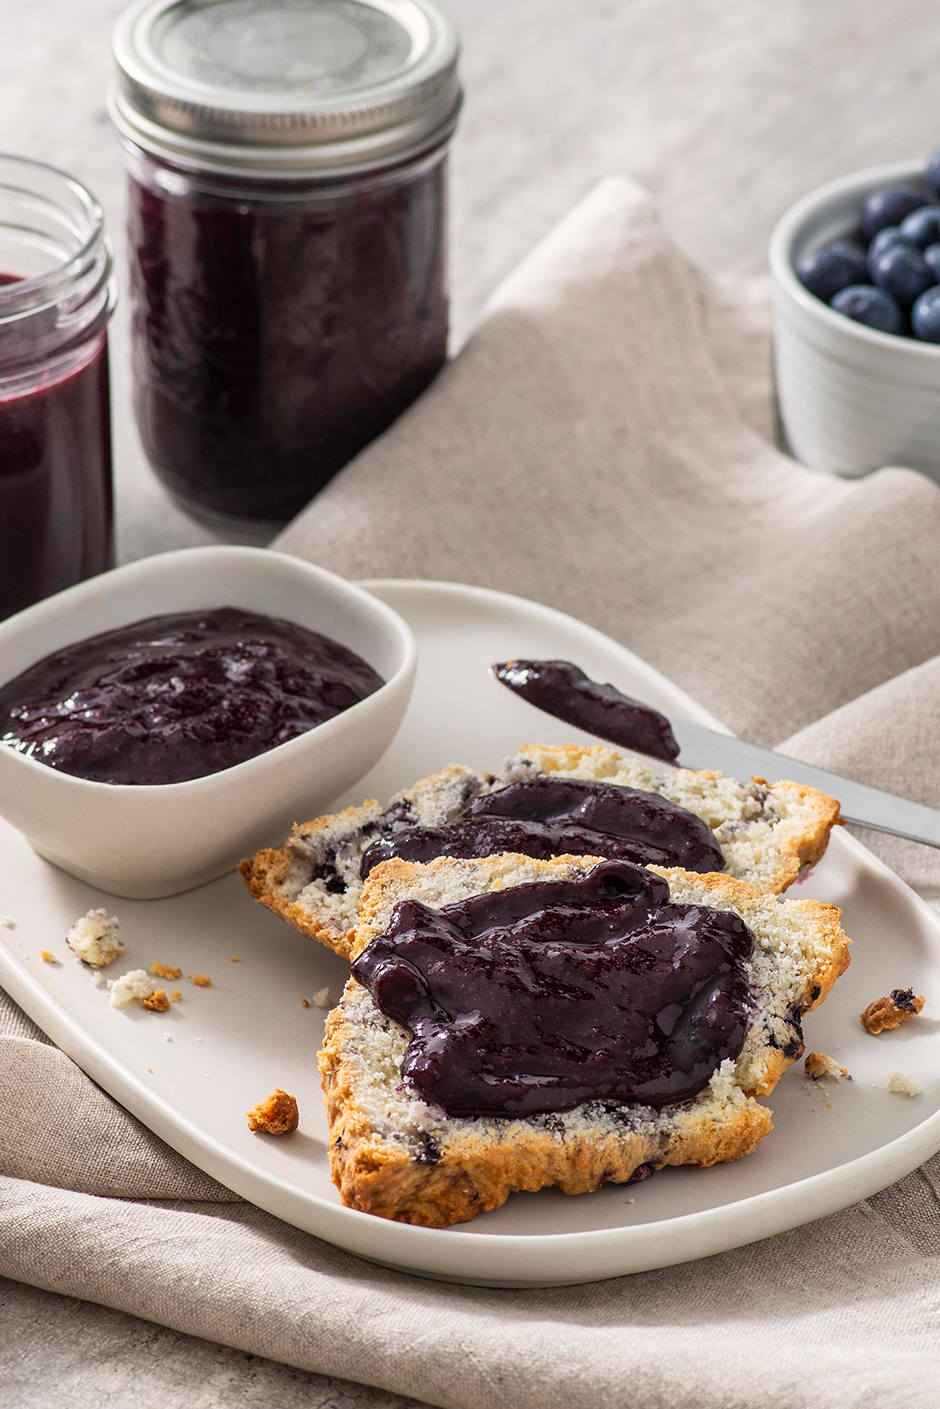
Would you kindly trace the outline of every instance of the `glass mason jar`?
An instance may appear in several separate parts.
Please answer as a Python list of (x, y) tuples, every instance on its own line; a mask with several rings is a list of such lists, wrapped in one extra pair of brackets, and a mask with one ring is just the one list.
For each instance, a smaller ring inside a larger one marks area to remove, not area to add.
[(0, 156), (0, 619), (112, 566), (111, 441), (107, 327), (116, 300), (112, 261), (99, 204), (78, 182), (52, 167), (18, 157)]
[(114, 35), (119, 74), (110, 107), (126, 151), (130, 177), (129, 232), (136, 418), (149, 462), (176, 501), (192, 515), (222, 529), (269, 534), (299, 511), (359, 450), (389, 425), (434, 377), (445, 360), (448, 322), (446, 239), (446, 152), (462, 99), (456, 73), (458, 46), (454, 28), (425, 0), (144, 0), (120, 20)]

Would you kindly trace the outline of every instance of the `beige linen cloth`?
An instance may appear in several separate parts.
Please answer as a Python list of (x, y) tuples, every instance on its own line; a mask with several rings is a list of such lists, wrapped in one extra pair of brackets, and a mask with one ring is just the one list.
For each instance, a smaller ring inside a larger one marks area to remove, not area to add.
[[(940, 803), (940, 490), (918, 474), (890, 468), (856, 484), (813, 475), (772, 447), (766, 306), (754, 289), (707, 281), (669, 245), (643, 192), (623, 179), (602, 184), (557, 228), (494, 298), (477, 332), (427, 395), (337, 480), (283, 535), (279, 546), (350, 575), (441, 577), (507, 589), (573, 612), (635, 649), (743, 734), (928, 803)], [(940, 1316), (940, 1158), (877, 1197), (790, 1233), (703, 1261), (594, 1285), (538, 1291), (497, 1291), (437, 1284), (381, 1270), (296, 1231), (228, 1194), (160, 1143), (103, 1094), (6, 1001), (0, 1029), (0, 1274), (100, 1302), (259, 1354), (456, 1409), (593, 1409), (602, 1404), (644, 1409), (834, 1409), (937, 1405)], [(932, 900), (940, 899), (940, 852), (878, 838), (874, 848)]]

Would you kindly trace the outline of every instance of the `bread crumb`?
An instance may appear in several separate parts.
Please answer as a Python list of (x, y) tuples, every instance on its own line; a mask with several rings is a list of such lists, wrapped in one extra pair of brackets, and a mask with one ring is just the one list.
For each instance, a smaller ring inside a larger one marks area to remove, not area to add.
[(330, 1008), (330, 993), (328, 987), (323, 987), (313, 995), (313, 1002), (316, 1007), (323, 1009)]
[(136, 969), (128, 972), (115, 980), (109, 981), (110, 999), (111, 1005), (117, 1008), (125, 1007), (135, 1000), (147, 997), (154, 991), (154, 984), (144, 969)]
[(814, 1081), (825, 1079), (841, 1082), (851, 1078), (846, 1068), (839, 1065), (835, 1060), (824, 1053), (815, 1051), (807, 1054), (804, 1063), (804, 1072), (807, 1077)]
[(635, 1203), (635, 1197), (631, 1197), (628, 1199), (628, 1203), (633, 1204)]
[(909, 1097), (915, 1097), (921, 1093), (921, 1088), (913, 1077), (898, 1071), (889, 1071), (887, 1075), (887, 1090), (892, 1093), (905, 1095)]
[(5, 928), (13, 931), (17, 926), (17, 922), (10, 916), (5, 914), (0, 914), (0, 928)]
[(155, 961), (150, 966), (150, 973), (162, 978), (172, 980), (180, 978), (182, 974), (181, 968), (163, 964)]
[(104, 908), (90, 910), (73, 924), (66, 936), (66, 943), (80, 961), (92, 967), (104, 968), (124, 952), (124, 945), (118, 938), (119, 920), (114, 916), (109, 916)]
[(147, 1073), (153, 1074), (153, 1069), (148, 1067), (147, 1071), (149, 1072)]
[(211, 986), (212, 981), (210, 976), (203, 974), (194, 974), (192, 977), (192, 981), (195, 986), (206, 987)]
[(56, 955), (50, 951), (46, 950), (39, 950), (39, 958), (45, 963), (53, 965), (59, 965), (60, 962)]
[(166, 993), (164, 989), (160, 988), (155, 990), (150, 995), (140, 997), (140, 1001), (143, 1007), (150, 1011), (159, 1012), (163, 1012), (168, 1011), (170, 1004)]
[(169, 996), (172, 1003), (177, 1003), (182, 1001), (182, 992), (178, 989), (172, 989)]
[(90, 976), (90, 981), (93, 986), (100, 987), (105, 982), (104, 977), (100, 969), (94, 969)]
[(229, 962), (236, 963), (240, 962), (239, 956), (232, 955)]
[(920, 1013), (924, 1006), (925, 1000), (923, 996), (915, 996), (912, 989), (896, 989), (891, 991), (890, 996), (877, 999), (866, 1008), (860, 1016), (860, 1023), (870, 1034), (877, 1035), (886, 1030), (891, 1030)]
[(296, 1098), (277, 1087), (274, 1092), (265, 1100), (246, 1112), (250, 1130), (276, 1135), (292, 1132), (298, 1128), (299, 1116)]
[(301, 999), (301, 1003), (304, 1008), (309, 1008), (310, 1004), (307, 999)]

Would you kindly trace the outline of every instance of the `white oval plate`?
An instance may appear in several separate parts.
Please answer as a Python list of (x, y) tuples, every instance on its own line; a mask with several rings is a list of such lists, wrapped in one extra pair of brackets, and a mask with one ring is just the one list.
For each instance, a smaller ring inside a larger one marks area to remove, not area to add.
[[(543, 1286), (593, 1280), (668, 1265), (727, 1250), (836, 1211), (902, 1177), (940, 1148), (940, 1039), (930, 1003), (920, 1020), (875, 1039), (861, 1030), (858, 1012), (893, 987), (912, 985), (933, 1000), (940, 994), (940, 920), (903, 883), (847, 834), (836, 834), (822, 863), (796, 893), (839, 903), (854, 946), (852, 966), (821, 1010), (806, 1019), (807, 1048), (828, 1051), (853, 1073), (850, 1085), (808, 1086), (797, 1063), (769, 1099), (776, 1128), (746, 1160), (705, 1170), (666, 1170), (635, 1188), (612, 1186), (571, 1199), (554, 1190), (514, 1196), (500, 1209), (451, 1230), (429, 1230), (388, 1222), (342, 1207), (329, 1178), (325, 1119), (315, 1062), (324, 1014), (300, 1003), (326, 985), (336, 1001), (347, 966), (249, 901), (240, 879), (231, 875), (187, 894), (157, 901), (112, 900), (38, 858), (16, 830), (0, 821), (0, 909), (18, 920), (15, 931), (0, 928), (0, 982), (50, 1037), (96, 1081), (172, 1147), (233, 1190), (284, 1220), (343, 1248), (400, 1269), (451, 1280), (503, 1286)], [(391, 793), (452, 760), (490, 769), (525, 741), (560, 743), (586, 737), (536, 712), (491, 679), (486, 667), (512, 655), (573, 658), (589, 672), (674, 714), (712, 726), (717, 722), (678, 688), (617, 643), (566, 615), (505, 594), (447, 584), (387, 581), (366, 584), (408, 621), (419, 642), (419, 676), (406, 720), (392, 750), (344, 803)], [(62, 936), (76, 916), (101, 903), (118, 912), (127, 950), (112, 972), (163, 962), (212, 976), (211, 989), (180, 981), (185, 1000), (164, 1015), (115, 1010), (68, 953)], [(243, 1112), (278, 1085), (298, 1096), (302, 1124), (295, 1135), (279, 1139), (249, 1133)], [(923, 1093), (912, 1100), (884, 1089), (890, 1068), (914, 1075)], [(61, 967), (40, 962), (41, 947), (62, 957)]]

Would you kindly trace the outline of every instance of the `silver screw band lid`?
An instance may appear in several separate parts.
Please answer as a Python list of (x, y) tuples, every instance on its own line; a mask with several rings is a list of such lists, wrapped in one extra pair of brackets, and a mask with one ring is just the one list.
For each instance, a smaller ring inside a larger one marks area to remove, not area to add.
[(113, 42), (119, 75), (110, 95), (111, 114), (122, 134), (144, 149), (191, 168), (282, 176), (350, 173), (399, 162), (447, 138), (455, 123), (462, 97), (457, 72), (459, 41), (453, 24), (428, 0), (140, 0), (117, 21)]

